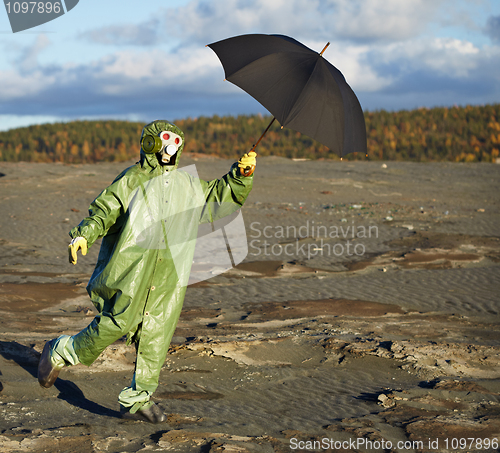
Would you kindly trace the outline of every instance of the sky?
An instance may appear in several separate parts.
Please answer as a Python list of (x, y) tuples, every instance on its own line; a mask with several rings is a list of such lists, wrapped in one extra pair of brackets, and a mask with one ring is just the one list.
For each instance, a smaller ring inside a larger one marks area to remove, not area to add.
[(500, 0), (120, 0), (81, 0), (73, 9), (57, 19), (25, 31), (12, 33), (6, 10), (0, 10), (0, 130), (35, 124), (83, 119), (119, 119), (147, 122), (157, 119), (172, 120), (200, 116), (269, 113), (256, 100), (224, 79), (224, 71), (216, 54), (205, 45), (233, 36), (254, 33), (288, 35), (319, 52), (327, 42), (331, 43), (323, 56), (340, 71), (357, 96), (364, 110), (396, 110), (440, 106), (493, 104), (500, 102)]

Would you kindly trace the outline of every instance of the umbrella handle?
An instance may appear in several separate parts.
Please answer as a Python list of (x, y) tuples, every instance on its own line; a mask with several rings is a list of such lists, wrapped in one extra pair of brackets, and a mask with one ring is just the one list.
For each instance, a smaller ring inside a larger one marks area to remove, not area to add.
[(254, 173), (255, 167), (255, 165), (251, 165), (253, 166), (248, 166), (244, 168), (240, 168), (240, 172), (242, 176), (246, 176), (244, 177), (250, 176)]
[[(252, 148), (249, 152), (255, 152), (255, 150), (257, 146), (263, 138), (272, 125), (276, 118), (274, 116), (271, 121), (256, 143), (254, 144)], [(240, 171), (241, 175), (246, 176), (251, 176), (253, 173), (255, 169), (255, 165), (251, 165), (253, 166), (248, 166), (244, 169), (240, 167)]]

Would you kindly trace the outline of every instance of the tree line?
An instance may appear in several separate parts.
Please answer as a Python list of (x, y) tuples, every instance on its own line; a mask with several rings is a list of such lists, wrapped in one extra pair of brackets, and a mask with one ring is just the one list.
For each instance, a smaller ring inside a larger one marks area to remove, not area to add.
[[(480, 162), (494, 162), (500, 153), (500, 103), (482, 106), (424, 108), (391, 112), (383, 110), (365, 112), (368, 158), (372, 160)], [(87, 163), (106, 161), (124, 161), (139, 157), (139, 140), (144, 124), (136, 122), (102, 120), (98, 121), (81, 121), (36, 125), (0, 132), (0, 161)], [(248, 151), (267, 126), (271, 118), (260, 115), (220, 116), (215, 115), (211, 117), (188, 118), (173, 121), (184, 131), (186, 137), (185, 152), (214, 155), (226, 158), (236, 158)], [(325, 146), (303, 134), (287, 128), (282, 129), (275, 123), (256, 150), (261, 157), (271, 155), (292, 158), (323, 159), (338, 159), (337, 155)], [(353, 153), (343, 158), (348, 160), (366, 159), (364, 153)]]

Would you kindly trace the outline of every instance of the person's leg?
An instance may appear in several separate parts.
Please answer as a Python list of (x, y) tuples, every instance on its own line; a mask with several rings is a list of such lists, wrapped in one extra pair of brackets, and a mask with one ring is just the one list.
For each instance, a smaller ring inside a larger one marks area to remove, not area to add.
[[(137, 355), (134, 376), (130, 386), (123, 389), (119, 396), (120, 410), (124, 417), (138, 419), (142, 418), (154, 423), (163, 422), (166, 418), (157, 405), (150, 399), (158, 386), (160, 373), (165, 361), (170, 343), (174, 333), (180, 314), (185, 288), (178, 297), (171, 297), (168, 303), (161, 304), (161, 300), (156, 301), (156, 306), (162, 307), (157, 311), (150, 310), (143, 319), (143, 322), (133, 338), (136, 348)], [(138, 417), (129, 417), (135, 413)]]
[(102, 301), (94, 304), (98, 309), (99, 313), (92, 321), (89, 325), (77, 334), (73, 336), (73, 346), (76, 354), (83, 365), (90, 366), (104, 350), (107, 347), (122, 337), (134, 331), (141, 322), (144, 310), (145, 300), (125, 294), (121, 291), (117, 291), (109, 300)]
[(130, 387), (127, 387), (123, 389), (119, 396), (120, 410), (121, 416), (124, 418), (136, 420), (144, 420), (155, 424), (166, 421), (166, 416), (160, 408), (154, 402), (150, 400), (151, 394), (150, 392), (143, 390), (135, 390), (135, 376)]
[(145, 420), (154, 424), (166, 421), (166, 416), (163, 412), (154, 402), (150, 400), (152, 393), (146, 390), (138, 390), (135, 381), (135, 373), (130, 387), (127, 387), (123, 389), (119, 396), (120, 410), (121, 416), (124, 418), (136, 420)]
[(139, 390), (136, 388), (135, 377), (135, 371), (134, 374), (131, 385), (129, 387), (125, 387), (120, 393), (118, 398), (122, 412), (126, 410), (132, 414), (137, 412), (141, 408), (149, 405), (152, 392), (145, 390)]
[(102, 314), (95, 317), (89, 325), (77, 334), (73, 336), (73, 344), (74, 350), (80, 361), (84, 365), (89, 366), (97, 359), (104, 349), (125, 335), (135, 327), (138, 323), (137, 317), (130, 319), (122, 319), (119, 317)]
[(102, 314), (95, 317), (87, 327), (77, 334), (73, 336), (69, 336), (65, 335), (47, 342), (42, 352), (38, 368), (38, 379), (41, 386), (45, 388), (50, 388), (55, 382), (61, 369), (66, 366), (74, 365), (81, 363), (88, 366), (92, 364), (105, 348), (116, 341), (135, 327), (137, 327), (137, 317), (113, 316), (106, 314)]

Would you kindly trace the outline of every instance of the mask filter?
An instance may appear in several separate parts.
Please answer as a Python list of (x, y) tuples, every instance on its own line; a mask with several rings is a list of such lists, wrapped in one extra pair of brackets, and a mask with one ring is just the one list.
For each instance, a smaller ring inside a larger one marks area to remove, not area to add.
[(143, 148), (144, 152), (150, 154), (158, 152), (162, 149), (163, 145), (162, 141), (160, 137), (149, 135), (145, 135), (147, 136), (144, 136), (141, 142), (142, 150)]
[(175, 154), (177, 151), (177, 147), (175, 145), (169, 144), (171, 145), (167, 145), (167, 147), (165, 149), (166, 153), (171, 156)]
[(163, 164), (168, 164), (172, 156), (175, 155), (182, 144), (182, 138), (178, 135), (172, 132), (166, 131), (161, 131), (158, 136), (147, 135), (142, 138), (141, 145), (144, 152), (149, 154), (158, 153), (160, 154), (159, 158)]

